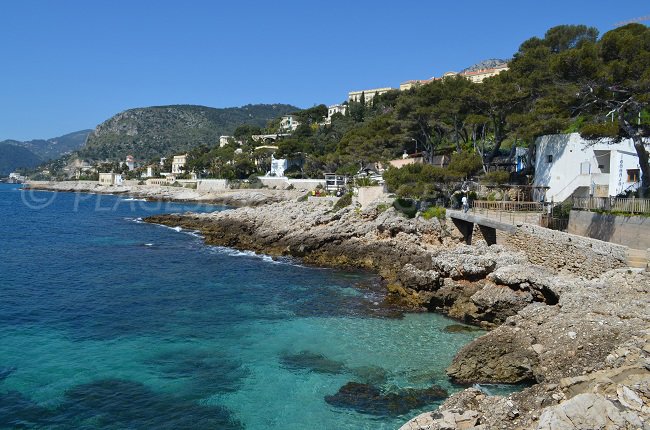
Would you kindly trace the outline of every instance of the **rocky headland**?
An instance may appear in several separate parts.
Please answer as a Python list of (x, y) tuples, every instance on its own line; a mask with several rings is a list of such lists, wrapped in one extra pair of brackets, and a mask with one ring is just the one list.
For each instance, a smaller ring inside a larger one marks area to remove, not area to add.
[(26, 184), (25, 188), (33, 190), (39, 190), (57, 192), (67, 192), (128, 195), (129, 197), (160, 201), (172, 201), (216, 204), (239, 207), (244, 206), (256, 206), (289, 200), (294, 200), (305, 194), (305, 190), (280, 190), (264, 188), (260, 189), (240, 189), (213, 191), (205, 192), (183, 187), (152, 185), (132, 185), (108, 186), (92, 181), (78, 181), (44, 182), (33, 181)]
[[(293, 256), (311, 264), (367, 268), (378, 272), (385, 280), (390, 299), (412, 309), (441, 312), (461, 321), (491, 330), (460, 350), (447, 371), (449, 378), (460, 383), (527, 383), (531, 386), (507, 397), (493, 396), (479, 388), (470, 388), (449, 397), (437, 411), (421, 415), (404, 425), (403, 429), (646, 429), (650, 420), (650, 318), (649, 306), (650, 272), (625, 267), (623, 250), (619, 247), (574, 236), (541, 232), (525, 225), (509, 237), (500, 237), (500, 245), (488, 246), (478, 238), (476, 245), (466, 246), (451, 222), (419, 218), (407, 219), (387, 205), (372, 205), (363, 211), (352, 206), (336, 211), (326, 204), (288, 201), (209, 214), (162, 215), (150, 217), (145, 221), (201, 231), (207, 243), (280, 256)], [(361, 389), (355, 386), (341, 393), (342, 399)], [(370, 393), (382, 401), (386, 401), (385, 393)]]

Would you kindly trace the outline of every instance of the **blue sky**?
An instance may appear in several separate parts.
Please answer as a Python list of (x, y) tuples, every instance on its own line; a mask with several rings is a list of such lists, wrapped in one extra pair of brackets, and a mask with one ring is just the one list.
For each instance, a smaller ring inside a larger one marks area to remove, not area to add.
[(509, 58), (522, 41), (558, 24), (584, 24), (597, 27), (603, 34), (620, 21), (650, 15), (649, 1), (552, 0), (484, 1), (395, 1), (335, 0), (314, 2), (289, 0), (277, 1), (230, 1), (102, 0), (70, 1), (0, 0), (0, 140), (48, 138), (95, 126), (116, 113), (132, 107), (172, 104), (198, 104), (215, 107), (239, 106), (250, 103), (288, 103), (301, 107), (342, 102), (350, 90), (398, 85), (401, 81), (438, 76), (449, 70), (459, 70), (487, 58)]

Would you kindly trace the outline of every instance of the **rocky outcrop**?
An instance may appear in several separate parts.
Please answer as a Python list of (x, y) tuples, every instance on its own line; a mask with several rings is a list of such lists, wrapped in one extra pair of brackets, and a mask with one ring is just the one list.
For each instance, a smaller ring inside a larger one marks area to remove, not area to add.
[[(384, 210), (376, 205), (361, 211), (350, 206), (335, 212), (329, 205), (310, 202), (282, 202), (259, 208), (247, 208), (210, 214), (167, 215), (150, 217), (145, 221), (201, 231), (208, 244), (226, 246), (275, 255), (287, 255), (300, 258), (307, 263), (339, 267), (344, 266), (375, 270), (385, 278), (392, 299), (412, 309), (442, 311), (455, 318), (491, 327), (496, 324), (480, 317), (481, 309), (471, 302), (469, 291), (475, 292), (485, 286), (487, 276), (497, 269), (527, 262), (523, 254), (514, 253), (499, 246), (469, 246), (460, 244), (461, 236), (438, 219), (426, 220), (422, 218), (409, 219), (392, 209)], [(504, 316), (495, 315), (501, 311), (495, 307), (491, 309), (493, 321), (500, 321), (512, 313), (506, 305)]]
[[(526, 429), (647, 429), (650, 421), (650, 317), (648, 310), (650, 287), (650, 272), (623, 269), (609, 272), (594, 280), (547, 276), (539, 271), (530, 271), (530, 276), (517, 275), (520, 283), (536, 284), (542, 290), (545, 285), (560, 297), (556, 305), (533, 302), (506, 321), (503, 325), (471, 343), (460, 351), (448, 369), (449, 375), (456, 380), (474, 382), (478, 380), (511, 382), (530, 380), (538, 383), (509, 397), (488, 396), (479, 390), (470, 389), (449, 398), (437, 413), (424, 414), (409, 422), (403, 429), (481, 428)], [(464, 414), (475, 418), (470, 427), (450, 426), (450, 421)], [(494, 272), (491, 278), (507, 282), (503, 272)]]
[[(650, 365), (648, 297), (650, 290), (650, 273), (639, 270), (615, 269), (596, 276), (580, 277), (571, 274), (571, 266), (556, 267), (554, 259), (549, 266), (531, 264), (525, 254), (494, 245), (463, 246), (461, 237), (443, 221), (405, 218), (393, 210), (372, 206), (363, 211), (350, 207), (335, 212), (326, 204), (283, 202), (257, 208), (244, 208), (219, 213), (174, 215), (151, 217), (146, 221), (201, 231), (207, 243), (257, 251), (275, 255), (290, 255), (315, 264), (361, 267), (376, 270), (385, 278), (390, 297), (411, 308), (443, 312), (452, 317), (493, 330), (460, 350), (447, 371), (451, 379), (461, 383), (492, 382), (533, 384), (528, 388), (507, 397), (491, 396), (480, 390), (469, 389), (450, 397), (437, 412), (424, 414), (405, 425), (404, 429), (474, 428), (478, 429), (633, 428), (639, 422), (648, 422), (648, 369)], [(373, 409), (372, 403), (376, 401), (381, 414), (393, 409), (393, 396), (370, 385), (348, 386), (329, 400), (335, 403), (348, 403), (351, 408)], [(606, 411), (607, 419), (590, 417), (596, 407)], [(588, 247), (580, 247), (580, 258), (588, 258)], [(360, 396), (369, 401), (359, 406), (354, 399)], [(597, 262), (608, 257), (597, 249)]]

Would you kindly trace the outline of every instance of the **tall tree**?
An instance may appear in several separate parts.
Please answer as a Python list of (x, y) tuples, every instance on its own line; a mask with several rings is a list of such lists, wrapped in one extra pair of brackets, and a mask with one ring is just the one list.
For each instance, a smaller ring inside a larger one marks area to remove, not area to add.
[(648, 151), (649, 144), (643, 141), (650, 136), (650, 28), (640, 24), (629, 24), (606, 33), (598, 43), (596, 52), (587, 45), (573, 53), (573, 57), (582, 64), (589, 65), (576, 79), (581, 87), (574, 113), (585, 118), (580, 134), (589, 139), (599, 139), (608, 138), (615, 143), (625, 139), (631, 139), (638, 157), (641, 173), (639, 193), (642, 197), (647, 195), (650, 187), (650, 157)]

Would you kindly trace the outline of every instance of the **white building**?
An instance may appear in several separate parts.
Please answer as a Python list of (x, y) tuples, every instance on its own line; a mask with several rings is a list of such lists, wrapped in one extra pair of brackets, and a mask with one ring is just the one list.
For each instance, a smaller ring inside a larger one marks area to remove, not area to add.
[(534, 186), (549, 187), (546, 193), (546, 200), (560, 202), (572, 196), (581, 197), (599, 197), (616, 196), (626, 191), (638, 189), (640, 181), (640, 169), (639, 160), (631, 139), (625, 140), (619, 143), (609, 143), (605, 141), (594, 143), (582, 139), (578, 133), (541, 136), (536, 142), (535, 175)]
[(229, 136), (223, 135), (225, 136), (220, 136), (219, 141), (219, 145), (221, 148), (225, 146), (229, 143), (230, 139), (233, 139), (233, 136)]
[(172, 169), (171, 173), (175, 175), (179, 174), (183, 174), (187, 161), (188, 154), (183, 154), (181, 155), (177, 155), (173, 157), (172, 164)]
[(99, 173), (99, 183), (102, 185), (122, 185), (123, 181), (122, 175), (121, 174), (113, 173)]
[(301, 123), (297, 120), (297, 116), (293, 115), (286, 115), (281, 118), (280, 126), (280, 130), (283, 131), (288, 132), (292, 132), (296, 130), (296, 129), (300, 124)]
[(365, 99), (365, 104), (369, 104), (375, 96), (383, 94), (394, 89), (395, 88), (386, 87), (384, 88), (379, 88), (363, 90), (356, 91), (352, 91), (348, 93), (348, 102), (360, 102), (363, 94), (364, 101)]
[(135, 160), (133, 156), (132, 155), (128, 155), (126, 158), (125, 164), (127, 167), (129, 171), (131, 171), (135, 169)]
[(336, 104), (328, 107), (328, 114), (324, 122), (324, 124), (331, 124), (331, 120), (333, 115), (339, 113), (343, 115), (345, 115), (347, 111), (347, 105), (343, 104)]
[(277, 159), (271, 154), (271, 168), (267, 176), (284, 177), (285, 175), (285, 171), (290, 168), (297, 167), (302, 168), (303, 160), (300, 158), (284, 159), (286, 158)]

